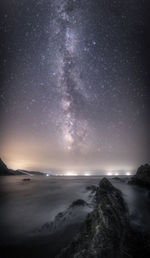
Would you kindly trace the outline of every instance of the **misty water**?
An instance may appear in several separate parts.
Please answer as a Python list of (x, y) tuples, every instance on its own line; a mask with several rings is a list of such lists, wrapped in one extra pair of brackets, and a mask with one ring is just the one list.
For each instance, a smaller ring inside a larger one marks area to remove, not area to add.
[[(90, 177), (92, 176), (84, 177), (57, 177), (33, 176), (30, 181), (23, 181), (24, 176), (9, 176), (7, 177), (1, 177), (0, 188), (0, 212), (1, 244), (7, 242), (7, 243), (11, 242), (20, 241), (31, 236), (35, 229), (39, 228), (46, 223), (52, 221), (58, 213), (65, 210), (74, 200), (83, 199), (88, 202), (90, 201), (90, 192), (85, 188), (90, 185), (98, 185), (102, 177)], [(121, 190), (128, 206), (130, 218), (133, 224), (140, 227), (144, 230), (150, 231), (149, 215), (150, 213), (150, 196), (148, 190), (140, 187), (127, 184), (128, 178), (123, 176), (121, 180), (114, 179), (109, 177), (114, 186)]]

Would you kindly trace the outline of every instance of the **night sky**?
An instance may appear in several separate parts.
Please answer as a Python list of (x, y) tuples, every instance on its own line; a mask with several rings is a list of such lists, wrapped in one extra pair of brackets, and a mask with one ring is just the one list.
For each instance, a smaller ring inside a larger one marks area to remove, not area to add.
[(150, 64), (150, 30), (149, 21), (150, 5), (149, 0), (20, 0), (0, 0), (0, 74), (1, 78), (0, 99), (1, 121), (0, 138), (0, 155), (10, 168), (18, 169), (47, 170), (51, 168), (82, 169), (134, 169), (140, 164), (150, 162), (149, 152), (148, 148), (150, 144), (149, 133), (150, 129), (148, 116), (149, 110), (150, 94), (149, 90), (150, 76), (149, 70)]

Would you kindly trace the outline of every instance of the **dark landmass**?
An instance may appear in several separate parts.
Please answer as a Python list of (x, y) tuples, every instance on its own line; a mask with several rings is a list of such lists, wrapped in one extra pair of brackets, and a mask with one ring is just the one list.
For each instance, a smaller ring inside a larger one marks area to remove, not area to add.
[(146, 187), (150, 187), (150, 165), (146, 164), (141, 166), (140, 166), (137, 171), (136, 175), (132, 177), (132, 179), (128, 182), (131, 184), (136, 184)]
[[(21, 170), (17, 170), (14, 172), (18, 172), (22, 175), (24, 174), (28, 175), (32, 175), (30, 176), (35, 175), (40, 175), (41, 177), (41, 175), (44, 176), (45, 176), (45, 173), (37, 171), (31, 171)], [(50, 174), (49, 175), (50, 177)]]
[(34, 171), (19, 170), (15, 170), (9, 169), (6, 165), (2, 160), (0, 157), (0, 176), (4, 176), (15, 175), (30, 175), (28, 176), (32, 175), (30, 176), (35, 175), (45, 175), (45, 173)]
[(8, 169), (4, 162), (3, 162), (1, 158), (0, 159), (0, 175), (4, 176), (5, 175), (12, 175), (12, 170)]

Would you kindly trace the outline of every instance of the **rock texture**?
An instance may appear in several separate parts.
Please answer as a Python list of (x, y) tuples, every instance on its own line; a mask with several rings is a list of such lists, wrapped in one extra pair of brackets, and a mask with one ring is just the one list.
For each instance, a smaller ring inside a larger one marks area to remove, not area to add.
[(140, 166), (137, 171), (136, 175), (132, 177), (131, 181), (128, 183), (134, 184), (138, 184), (143, 186), (150, 187), (150, 165), (146, 164), (141, 166)]
[(122, 246), (124, 241), (126, 230), (128, 226), (127, 214), (127, 210), (121, 192), (114, 187), (106, 178), (103, 178), (100, 183), (98, 189), (96, 193), (96, 201), (97, 205), (93, 212), (89, 214), (77, 239), (71, 243), (68, 247), (61, 252), (57, 257), (62, 258), (115, 258), (122, 258)]

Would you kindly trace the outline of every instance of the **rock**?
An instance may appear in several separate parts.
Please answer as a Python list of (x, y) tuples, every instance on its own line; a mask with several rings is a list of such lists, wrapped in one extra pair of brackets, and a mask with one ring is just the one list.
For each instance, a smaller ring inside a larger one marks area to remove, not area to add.
[(119, 180), (120, 182), (121, 179), (117, 176), (113, 177), (112, 178), (112, 179)]
[(117, 176), (116, 176), (111, 179), (116, 180), (122, 182), (126, 182), (126, 178), (121, 178)]
[(0, 175), (10, 175), (11, 174), (9, 170), (5, 164), (0, 157)]
[(87, 190), (92, 192), (93, 193), (97, 191), (98, 187), (94, 185), (89, 185), (91, 186), (87, 186), (86, 189)]
[(32, 179), (28, 178), (24, 178), (23, 181), (30, 181)]
[(93, 209), (87, 202), (81, 199), (76, 199), (78, 200), (73, 201), (69, 207), (64, 211), (57, 214), (52, 222), (46, 223), (39, 229), (34, 231), (37, 232), (42, 233), (47, 232), (51, 234), (52, 234), (59, 231), (60, 232), (62, 231), (71, 225), (77, 225), (78, 228), (75, 229), (75, 232), (77, 232), (77, 230), (83, 222), (85, 219), (88, 213), (90, 213)]
[(70, 206), (70, 208), (72, 208), (76, 206), (84, 206), (88, 205), (87, 202), (81, 199), (77, 199), (75, 202), (74, 200)]
[(136, 175), (132, 177), (132, 179), (128, 182), (131, 184), (137, 184), (143, 186), (150, 187), (150, 165), (146, 164), (141, 166), (140, 166), (137, 171)]
[(103, 178), (100, 183), (98, 189), (96, 193), (96, 199), (97, 205), (93, 212), (89, 214), (77, 239), (72, 242), (69, 246), (60, 253), (57, 257), (62, 258), (95, 258), (99, 257), (104, 258), (121, 258), (122, 256), (121, 251), (125, 236), (126, 230), (128, 228), (127, 209), (122, 196), (121, 192), (117, 189), (105, 178)]

